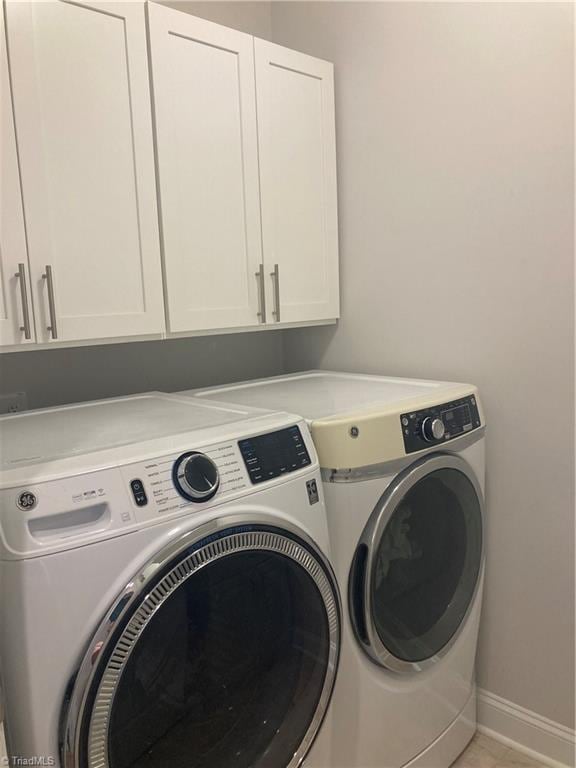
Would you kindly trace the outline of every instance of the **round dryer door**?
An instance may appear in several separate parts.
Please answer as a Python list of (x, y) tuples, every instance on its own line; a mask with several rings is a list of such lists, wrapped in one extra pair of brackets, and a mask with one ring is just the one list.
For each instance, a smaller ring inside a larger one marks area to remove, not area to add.
[(160, 554), (137, 575), (97, 633), (81, 669), (66, 715), (63, 765), (91, 768), (165, 768), (172, 765), (205, 768), (273, 766), (279, 768), (298, 766), (312, 742), (326, 711), (334, 682), (339, 645), (339, 613), (337, 592), (329, 566), (312, 543), (282, 527), (244, 524), (222, 529), (204, 529), (198, 541), (181, 540)]
[(399, 476), (383, 495), (370, 518), (356, 552), (350, 575), (349, 598), (351, 616), (357, 639), (374, 661), (394, 671), (418, 670), (440, 658), (452, 645), (463, 625), (476, 593), (482, 564), (483, 524), (483, 505), (482, 494), (474, 473), (464, 460), (455, 456), (437, 454), (416, 463)]

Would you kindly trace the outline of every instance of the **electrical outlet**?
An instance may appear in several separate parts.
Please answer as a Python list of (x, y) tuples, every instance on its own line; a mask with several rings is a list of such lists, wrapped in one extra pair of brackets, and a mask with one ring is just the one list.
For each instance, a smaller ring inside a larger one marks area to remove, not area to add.
[(0, 396), (0, 414), (17, 413), (28, 409), (27, 392), (17, 392), (1, 395)]

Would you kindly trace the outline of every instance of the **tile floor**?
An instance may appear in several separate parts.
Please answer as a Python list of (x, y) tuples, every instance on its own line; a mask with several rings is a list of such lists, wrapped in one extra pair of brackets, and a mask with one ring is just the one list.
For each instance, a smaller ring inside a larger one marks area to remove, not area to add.
[[(452, 768), (544, 768), (543, 764), (539, 763), (512, 749), (481, 734), (477, 734), (464, 752), (454, 764)], [(2, 766), (2, 758), (6, 753), (2, 727), (0, 723), (0, 766)]]
[(467, 748), (451, 767), (454, 768), (544, 768), (544, 764), (536, 761), (523, 754), (481, 734), (477, 733)]

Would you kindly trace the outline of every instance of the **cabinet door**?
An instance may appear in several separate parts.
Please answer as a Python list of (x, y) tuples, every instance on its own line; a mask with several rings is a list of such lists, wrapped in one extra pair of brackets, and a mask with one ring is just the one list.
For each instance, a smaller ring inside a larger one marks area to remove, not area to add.
[(36, 318), (37, 341), (45, 342), (55, 338), (64, 341), (162, 333), (164, 324), (144, 6), (140, 3), (72, 3), (56, 0), (28, 3), (6, 2), (11, 75)]
[(286, 322), (309, 321), (337, 318), (339, 313), (336, 175), (333, 68), (330, 63), (257, 39), (255, 43), (257, 102), (264, 261), (267, 269), (267, 288), (274, 311), (273, 320)]
[(259, 204), (253, 44), (251, 36), (151, 3), (149, 9), (151, 54), (168, 324), (170, 332), (180, 332), (254, 325), (259, 322), (258, 283), (257, 273), (261, 260), (261, 234)]
[(3, 8), (0, 8), (0, 179), (1, 186), (0, 203), (0, 345), (31, 344), (34, 340), (33, 315), (31, 306), (29, 272), (17, 153), (12, 109)]

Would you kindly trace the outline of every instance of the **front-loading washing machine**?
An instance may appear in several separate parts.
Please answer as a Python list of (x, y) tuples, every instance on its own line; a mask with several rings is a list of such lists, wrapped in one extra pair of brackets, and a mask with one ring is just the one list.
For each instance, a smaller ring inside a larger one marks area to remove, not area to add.
[(483, 582), (484, 476), (484, 418), (477, 390), (472, 385), (315, 371), (187, 393), (210, 401), (290, 409), (308, 420), (322, 469), (334, 563), (341, 592), (347, 598), (340, 667), (334, 695), (331, 766), (342, 768), (445, 768), (460, 754), (476, 728), (475, 661)]
[(7, 749), (21, 764), (58, 765), (68, 768), (229, 768), (295, 768), (301, 764), (329, 768), (330, 718), (326, 716), (336, 673), (340, 644), (340, 601), (331, 565), (325, 508), (316, 453), (306, 425), (298, 416), (215, 405), (155, 393), (1, 417), (2, 465), (0, 496), (0, 668), (4, 687)]

